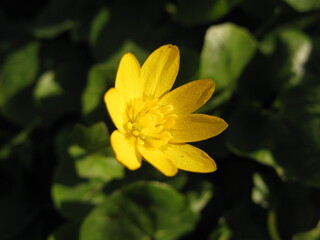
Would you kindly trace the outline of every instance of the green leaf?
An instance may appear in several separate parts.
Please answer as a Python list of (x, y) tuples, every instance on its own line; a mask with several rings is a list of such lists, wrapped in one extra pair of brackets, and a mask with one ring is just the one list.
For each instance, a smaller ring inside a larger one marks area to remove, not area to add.
[(233, 24), (227, 23), (210, 27), (207, 31), (203, 48), (201, 54), (200, 68), (199, 71), (200, 78), (212, 78), (216, 83), (216, 93), (220, 95), (214, 97), (216, 104), (229, 98), (232, 93), (235, 89), (237, 85), (237, 81), (246, 66), (254, 54), (256, 48), (256, 44), (255, 40), (247, 30)]
[(96, 153), (92, 153), (88, 152), (81, 148), (73, 145), (69, 148), (69, 152), (72, 157), (76, 160), (76, 168), (79, 176), (86, 178), (90, 178), (99, 179), (103, 181), (109, 181), (112, 179), (120, 178), (124, 175), (124, 170), (122, 166), (117, 161), (113, 156), (111, 148), (106, 146), (104, 150), (100, 150), (100, 151)]
[(227, 141), (231, 151), (238, 155), (251, 158), (263, 164), (268, 165), (274, 168), (283, 180), (297, 181), (315, 187), (319, 187), (320, 179), (319, 180), (320, 165), (318, 160), (320, 156), (320, 139), (318, 133), (320, 128), (319, 113), (319, 84), (303, 85), (289, 89), (278, 99), (278, 105), (277, 112), (263, 109), (260, 105), (246, 104), (241, 105), (235, 112), (230, 123), (231, 128), (227, 137)]
[(197, 184), (196, 185), (196, 190), (190, 191), (186, 194), (187, 197), (190, 204), (190, 208), (194, 211), (192, 212), (200, 213), (203, 208), (207, 205), (208, 201), (212, 198), (213, 194), (212, 190), (213, 186), (208, 182), (201, 182)]
[(320, 164), (318, 160), (320, 156), (320, 138), (318, 133), (320, 130), (320, 121), (319, 117), (320, 111), (320, 96), (319, 98), (320, 85), (310, 84), (290, 89), (280, 97), (279, 103), (283, 122), (283, 131), (279, 131), (275, 147), (276, 158), (283, 159), (282, 165), (287, 167), (290, 176), (311, 186), (318, 187), (320, 186)]
[(90, 70), (89, 75), (87, 83), (85, 90), (82, 95), (82, 113), (87, 119), (91, 116), (98, 113), (106, 110), (103, 103), (103, 96), (107, 89), (111, 87), (114, 82), (115, 78), (116, 72), (115, 68), (110, 66), (109, 64), (99, 64), (94, 66)]
[(35, 22), (33, 32), (36, 37), (41, 38), (53, 38), (64, 32), (69, 30), (73, 28), (75, 24), (74, 17), (76, 3), (72, 2), (60, 0), (55, 0), (50, 2), (38, 15)]
[(319, 192), (315, 189), (310, 188), (302, 185), (293, 183), (285, 183), (278, 186), (278, 190), (276, 195), (273, 196), (277, 198), (276, 212), (278, 229), (280, 235), (287, 236), (290, 240), (296, 234), (309, 230), (318, 224), (320, 217), (319, 206), (319, 202), (317, 197), (316, 197)]
[(108, 135), (109, 137), (108, 131), (104, 123), (103, 122), (99, 122), (89, 127), (86, 127), (80, 124), (78, 124), (75, 126), (71, 136), (73, 143), (84, 149), (88, 151), (92, 151), (99, 150), (103, 146), (107, 146), (109, 143)]
[(47, 240), (63, 240), (74, 239), (78, 239), (78, 235), (79, 229), (81, 225), (79, 222), (67, 222), (57, 228), (53, 233), (48, 236)]
[(187, 1), (183, 0), (178, 0), (176, 8), (176, 14), (177, 20), (187, 25), (197, 25), (207, 23), (219, 19), (224, 16), (236, 5), (241, 1), (239, 0), (219, 0), (215, 1), (205, 0), (200, 0), (195, 3), (194, 1), (190, 0)]
[(108, 9), (104, 8), (102, 8), (94, 17), (91, 24), (90, 31), (89, 40), (90, 44), (94, 46), (96, 43), (99, 36), (100, 35), (103, 28), (107, 23), (110, 17), (110, 12)]
[(305, 12), (309, 11), (316, 10), (320, 9), (320, 2), (317, 0), (284, 0), (284, 1), (297, 11), (301, 12)]
[(320, 238), (320, 223), (318, 223), (318, 225), (314, 228), (308, 231), (300, 233), (294, 235), (292, 239), (295, 240), (319, 240)]
[(63, 94), (63, 89), (60, 84), (56, 81), (54, 72), (52, 71), (47, 71), (41, 75), (36, 86), (35, 85), (34, 94), (34, 98), (37, 100), (45, 99), (45, 98), (57, 96), (58, 94), (58, 96)]
[(261, 45), (261, 49), (267, 54), (272, 54), (270, 57), (269, 63), (271, 74), (272, 79), (268, 79), (278, 90), (280, 89), (287, 88), (299, 85), (303, 81), (307, 80), (308, 73), (307, 64), (311, 56), (313, 46), (312, 41), (309, 36), (308, 36), (301, 31), (294, 29), (288, 29), (284, 28), (274, 32), (263, 41)]
[(92, 208), (104, 198), (102, 190), (104, 183), (96, 179), (81, 179), (76, 172), (75, 164), (75, 160), (70, 157), (67, 150), (71, 143), (70, 140), (70, 131), (65, 130), (58, 133), (56, 140), (56, 153), (59, 159), (59, 162), (54, 177), (54, 182), (51, 191), (54, 204), (61, 214), (71, 219), (78, 221), (85, 217)]
[(261, 205), (262, 207), (267, 208), (269, 205), (270, 196), (270, 192), (269, 188), (267, 184), (261, 175), (257, 173), (256, 172), (253, 176), (253, 182), (254, 186), (252, 190), (252, 201), (257, 204)]
[(227, 144), (231, 151), (240, 156), (252, 158), (263, 164), (274, 167), (279, 173), (282, 173), (282, 169), (276, 161), (272, 151), (273, 141), (269, 140), (273, 138), (273, 132), (277, 123), (276, 117), (270, 112), (261, 110), (261, 107), (250, 103), (244, 103), (237, 107), (231, 118), (230, 125), (230, 130), (227, 135)]
[(232, 232), (228, 225), (224, 222), (223, 223), (219, 223), (221, 224), (210, 234), (209, 240), (228, 240), (232, 239)]
[(35, 37), (40, 38), (53, 38), (61, 34), (62, 33), (67, 31), (73, 28), (74, 27), (74, 23), (73, 21), (69, 19), (64, 19), (66, 20), (61, 20), (61, 22), (57, 23), (51, 22), (53, 23), (48, 23), (45, 25), (41, 26), (39, 22), (39, 25), (35, 27), (34, 32)]
[(57, 154), (59, 157), (59, 164), (54, 179), (54, 183), (52, 189), (52, 196), (56, 207), (60, 210), (62, 214), (74, 220), (80, 220), (85, 217), (88, 212), (105, 198), (103, 191), (106, 182), (123, 176), (123, 168), (114, 158), (110, 148), (108, 132), (104, 123), (100, 122), (88, 127), (77, 124), (70, 135), (69, 131), (61, 132), (57, 138)]
[(71, 219), (78, 220), (83, 218), (92, 210), (94, 206), (103, 201), (105, 197), (102, 191), (103, 185), (100, 181), (91, 181), (87, 182), (83, 180), (76, 185), (70, 186), (62, 184), (57, 183), (53, 185), (52, 190), (52, 194), (54, 202), (56, 208), (60, 210), (63, 215)]
[(144, 239), (167, 240), (175, 239), (189, 231), (194, 227), (198, 216), (189, 207), (185, 197), (177, 192), (172, 188), (165, 184), (161, 184), (156, 182), (138, 182), (126, 186), (112, 195), (102, 204), (92, 211), (88, 217), (84, 220), (80, 235), (80, 240), (89, 240), (112, 239), (116, 240), (129, 239)]
[(96, 13), (102, 6), (101, 2), (93, 0), (89, 2), (85, 0), (82, 0), (75, 2), (60, 0), (53, 0), (39, 12), (33, 27), (33, 33), (36, 37), (41, 38), (48, 38), (50, 39), (58, 36), (63, 33), (72, 30), (71, 36), (77, 41), (88, 40), (89, 37), (90, 25), (93, 17)]
[(44, 70), (33, 90), (33, 101), (42, 120), (43, 127), (48, 127), (67, 116), (78, 115), (81, 110), (81, 105), (80, 98), (84, 88), (89, 64), (87, 53), (68, 41), (57, 40), (55, 41), (45, 41), (41, 49), (41, 56), (45, 56), (42, 60)]
[(106, 127), (104, 123), (100, 122), (93, 125), (88, 128), (81, 125), (77, 125), (72, 133), (72, 137), (74, 144), (69, 147), (68, 151), (70, 155), (75, 161), (75, 165), (77, 172), (80, 177), (98, 179), (105, 182), (113, 179), (122, 177), (124, 173), (122, 165), (118, 163), (114, 157), (110, 146), (109, 139), (109, 135)]
[(15, 136), (0, 147), (0, 161), (3, 160), (7, 159), (10, 155), (14, 153), (18, 153), (23, 154), (17, 147), (30, 144), (30, 139), (29, 139), (32, 132), (37, 126), (39, 123), (39, 121), (35, 120), (36, 121), (32, 122), (28, 125), (20, 132)]
[(211, 234), (209, 240), (229, 240), (233, 239), (260, 240), (269, 240), (268, 233), (266, 227), (266, 222), (261, 215), (255, 215), (254, 208), (247, 203), (242, 201), (238, 201), (232, 205), (231, 208), (228, 208), (228, 211), (224, 213), (222, 217), (219, 221), (216, 227)]
[(35, 42), (31, 42), (9, 55), (5, 60), (1, 68), (0, 83), (0, 108), (2, 113), (7, 117), (13, 121), (23, 125), (24, 124), (34, 118), (34, 108), (32, 103), (30, 87), (35, 82), (39, 68), (39, 43)]

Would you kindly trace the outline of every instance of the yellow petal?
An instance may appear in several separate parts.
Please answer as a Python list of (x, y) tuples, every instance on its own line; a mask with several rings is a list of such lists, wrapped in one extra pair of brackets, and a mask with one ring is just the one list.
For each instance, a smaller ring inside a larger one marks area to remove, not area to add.
[(178, 170), (172, 163), (170, 159), (165, 156), (162, 151), (161, 151), (157, 148), (150, 148), (142, 146), (138, 146), (138, 148), (140, 152), (146, 161), (147, 161), (165, 175), (168, 176), (175, 176)]
[(156, 50), (151, 54), (143, 65), (141, 69), (141, 77), (145, 82), (145, 86), (144, 91), (145, 95), (150, 96), (159, 97), (165, 92), (169, 91), (172, 87), (176, 78), (179, 68), (179, 64), (180, 58), (179, 51), (177, 47), (172, 45), (164, 45)]
[(105, 93), (104, 98), (105, 103), (110, 116), (113, 122), (117, 128), (121, 131), (123, 131), (123, 127), (125, 120), (125, 108), (126, 106), (123, 98), (118, 90), (114, 88), (111, 88)]
[(140, 154), (137, 150), (135, 144), (134, 139), (130, 139), (120, 132), (116, 130), (112, 133), (110, 138), (112, 147), (115, 154), (116, 159), (122, 164), (131, 170), (135, 170), (139, 168), (141, 165), (141, 158), (142, 158)]
[(190, 142), (194, 142), (204, 140), (215, 136), (219, 134), (226, 129), (228, 125), (223, 119), (213, 116), (202, 114), (189, 114), (185, 115), (178, 115), (175, 121), (175, 124), (170, 130), (172, 137), (169, 142), (179, 143)]
[(130, 53), (126, 53), (121, 59), (117, 73), (115, 84), (115, 88), (119, 90), (124, 97), (129, 101), (136, 98), (142, 97), (144, 84), (142, 80), (143, 80), (140, 76), (140, 65), (138, 61), (134, 55)]
[(216, 165), (213, 159), (206, 153), (200, 149), (188, 144), (168, 144), (160, 148), (163, 150), (163, 154), (172, 161), (173, 164), (178, 168), (186, 171), (204, 173), (212, 172), (217, 169)]
[(180, 113), (184, 114), (191, 113), (195, 111), (207, 102), (211, 97), (215, 87), (215, 81), (208, 79), (204, 79), (202, 80), (196, 80), (181, 86), (164, 95), (161, 101), (164, 104), (170, 104), (174, 106), (174, 113)]

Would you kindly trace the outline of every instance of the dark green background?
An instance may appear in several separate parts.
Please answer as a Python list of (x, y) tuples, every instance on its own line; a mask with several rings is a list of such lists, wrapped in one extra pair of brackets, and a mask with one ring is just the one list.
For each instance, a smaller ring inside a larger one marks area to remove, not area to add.
[[(320, 70), (320, 0), (167, 0), (116, 1), (90, 0), (70, 1), (66, 0), (36, 1), (3, 0), (0, 4), (0, 240), (36, 240), (40, 239), (59, 240), (125, 240), (129, 239), (148, 240), (203, 240), (268, 240), (313, 240), (320, 239)], [(181, 67), (175, 87), (199, 78), (213, 78), (217, 85), (213, 98), (199, 111), (224, 118), (230, 127), (218, 137), (194, 144), (215, 158), (219, 170), (211, 174), (188, 173), (181, 171), (173, 178), (166, 178), (145, 162), (140, 170), (132, 172), (125, 169), (114, 159), (109, 143), (109, 134), (114, 128), (103, 103), (103, 93), (113, 85), (118, 64), (122, 55), (129, 51), (135, 54), (142, 63), (153, 50), (167, 43), (178, 45), (181, 53)]]

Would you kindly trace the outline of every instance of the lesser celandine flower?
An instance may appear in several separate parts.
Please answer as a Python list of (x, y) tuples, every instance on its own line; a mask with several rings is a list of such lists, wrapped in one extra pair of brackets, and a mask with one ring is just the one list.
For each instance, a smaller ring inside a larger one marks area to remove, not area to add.
[(167, 176), (174, 176), (179, 169), (194, 172), (206, 173), (216, 171), (216, 165), (213, 159), (202, 150), (186, 143), (199, 141), (216, 136), (227, 128), (227, 123), (219, 117), (202, 114), (191, 114), (206, 103), (214, 91), (215, 83), (210, 79), (196, 80), (170, 91), (178, 73), (180, 57), (178, 47), (171, 45), (165, 45), (154, 51), (141, 67), (135, 56), (130, 53), (125, 54), (120, 61), (115, 83), (115, 87), (107, 91), (104, 99), (110, 115), (117, 129), (111, 135), (111, 144), (117, 160), (129, 169), (136, 170), (141, 166), (142, 157), (160, 171)]

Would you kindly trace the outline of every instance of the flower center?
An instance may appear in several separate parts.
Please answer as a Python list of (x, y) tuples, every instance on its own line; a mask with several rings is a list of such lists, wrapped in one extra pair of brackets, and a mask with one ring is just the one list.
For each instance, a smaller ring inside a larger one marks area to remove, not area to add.
[(150, 147), (159, 147), (167, 143), (172, 138), (171, 133), (167, 130), (175, 124), (176, 115), (172, 113), (173, 107), (172, 105), (161, 105), (157, 99), (153, 99), (151, 100), (136, 100), (128, 105), (127, 112), (128, 120), (125, 125), (125, 129), (128, 134), (136, 139), (136, 144), (144, 145)]

